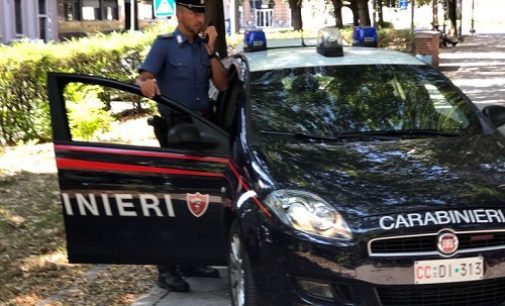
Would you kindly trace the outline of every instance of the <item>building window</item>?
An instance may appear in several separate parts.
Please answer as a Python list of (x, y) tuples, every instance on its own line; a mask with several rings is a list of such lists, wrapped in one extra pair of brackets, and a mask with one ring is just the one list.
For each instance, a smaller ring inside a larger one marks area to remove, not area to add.
[(255, 10), (255, 23), (257, 27), (263, 27), (261, 28), (268, 27), (272, 27), (273, 22), (273, 9), (258, 9), (260, 10)]
[(46, 39), (46, 17), (39, 17), (39, 38), (45, 41)]
[(65, 19), (66, 21), (70, 21), (81, 20), (80, 7), (80, 0), (65, 0), (64, 5), (64, 11)]
[(119, 20), (118, 7), (118, 0), (64, 0), (64, 7), (65, 19), (66, 21), (81, 20), (86, 20), (90, 21), (97, 20)]
[(47, 18), (46, 0), (38, 0), (39, 22), (39, 38), (45, 41), (46, 41)]
[(103, 0), (103, 15), (102, 15), (104, 20), (118, 20), (118, 7), (117, 0)]
[(23, 34), (23, 30), (22, 13), (21, 0), (16, 0), (14, 1), (15, 17), (15, 28), (16, 34)]
[(46, 1), (44, 0), (40, 0), (38, 1), (39, 5), (38, 4), (39, 11), (39, 15), (45, 15), (46, 13)]
[(100, 1), (98, 0), (82, 0), (82, 20), (101, 20), (100, 7)]

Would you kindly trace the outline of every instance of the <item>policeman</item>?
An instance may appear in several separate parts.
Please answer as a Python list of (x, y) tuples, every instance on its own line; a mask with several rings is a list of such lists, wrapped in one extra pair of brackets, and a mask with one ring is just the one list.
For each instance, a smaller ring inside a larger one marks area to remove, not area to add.
[[(140, 75), (137, 82), (144, 96), (151, 98), (157, 95), (163, 95), (178, 102), (208, 118), (211, 118), (211, 106), (208, 98), (209, 78), (218, 90), (223, 91), (228, 87), (228, 79), (227, 72), (222, 64), (216, 51), (215, 46), (218, 34), (214, 26), (205, 26), (205, 0), (176, 0), (176, 17), (179, 24), (173, 33), (158, 36), (139, 70)], [(179, 272), (188, 275), (214, 277), (219, 275), (217, 270), (207, 267), (180, 267), (182, 271), (178, 271), (176, 265), (158, 266), (158, 286), (174, 291), (189, 291), (189, 285), (181, 277)], [(177, 124), (180, 116), (170, 112), (166, 107), (159, 105), (159, 111), (167, 126)], [(166, 145), (166, 132), (158, 138), (162, 147)]]
[[(218, 34), (214, 26), (204, 27), (205, 11), (205, 0), (176, 0), (176, 15), (179, 25), (173, 33), (158, 36), (144, 62), (139, 69), (140, 75), (137, 81), (143, 94), (149, 98), (162, 94), (167, 97), (179, 102), (191, 109), (200, 113), (205, 116), (209, 116), (210, 106), (208, 96), (209, 77), (218, 90), (223, 91), (228, 87), (228, 79), (226, 70), (222, 64), (216, 51), (215, 46)], [(167, 115), (168, 110), (160, 106), (161, 115)], [(199, 35), (200, 34), (207, 39), (202, 39)]]

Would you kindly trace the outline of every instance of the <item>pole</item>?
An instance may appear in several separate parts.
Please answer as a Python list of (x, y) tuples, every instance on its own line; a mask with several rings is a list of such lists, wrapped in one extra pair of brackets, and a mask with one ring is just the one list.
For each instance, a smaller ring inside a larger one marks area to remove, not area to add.
[(474, 26), (474, 0), (472, 0), (471, 11), (471, 27), (470, 32), (473, 36), (475, 32), (476, 32)]
[(414, 54), (416, 53), (415, 36), (414, 19), (414, 12), (415, 0), (411, 0), (411, 33), (413, 38), (412, 39), (412, 47), (411, 45), (412, 53)]
[(130, 30), (133, 31), (135, 30), (135, 1), (137, 0), (130, 0)]
[(438, 16), (438, 1), (436, 0), (432, 0), (432, 29), (438, 29), (439, 25)]
[(377, 16), (378, 12), (377, 5), (377, 0), (373, 0), (373, 16), (372, 25), (373, 27), (377, 27)]
[(458, 32), (457, 34), (459, 39), (462, 39), (462, 33), (463, 15), (462, 4), (462, 0), (458, 0), (457, 5), (457, 14), (458, 12), (457, 18), (459, 19)]
[(411, 0), (411, 31), (414, 35), (414, 12), (415, 0)]

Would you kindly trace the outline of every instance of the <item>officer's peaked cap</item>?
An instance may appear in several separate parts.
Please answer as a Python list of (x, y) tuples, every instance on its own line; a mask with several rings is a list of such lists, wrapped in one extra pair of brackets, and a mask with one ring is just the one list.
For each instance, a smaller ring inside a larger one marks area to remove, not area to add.
[(176, 4), (184, 6), (193, 11), (199, 13), (205, 13), (205, 0), (176, 0)]

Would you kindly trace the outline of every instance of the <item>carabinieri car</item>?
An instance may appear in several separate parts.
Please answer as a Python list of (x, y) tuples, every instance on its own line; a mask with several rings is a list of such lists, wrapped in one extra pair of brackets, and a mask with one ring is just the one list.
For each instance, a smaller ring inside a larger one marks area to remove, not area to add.
[(262, 34), (253, 35), (249, 50), (224, 59), (232, 84), (224, 93), (210, 93), (218, 108), (213, 123), (175, 102), (160, 96), (150, 100), (192, 117), (192, 122), (170, 127), (166, 135), (170, 145), (160, 147), (146, 118), (130, 120), (120, 128), (131, 125), (124, 135), (107, 134), (88, 139), (79, 134), (72, 117), (82, 105), (107, 102), (112, 110), (122, 104), (147, 102), (137, 86), (99, 77), (50, 72), (48, 82), (55, 150), (70, 261), (81, 263), (151, 264), (166, 263), (228, 265), (233, 305), (365, 305), (369, 306), (446, 305), (502, 305), (505, 301), (505, 137), (495, 128), (505, 123), (505, 108), (491, 105), (480, 111), (439, 71), (407, 54), (375, 48), (341, 47), (338, 32), (323, 30), (317, 46), (266, 49)]

